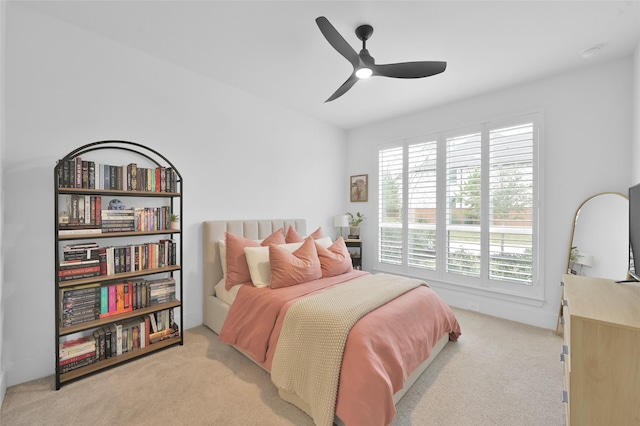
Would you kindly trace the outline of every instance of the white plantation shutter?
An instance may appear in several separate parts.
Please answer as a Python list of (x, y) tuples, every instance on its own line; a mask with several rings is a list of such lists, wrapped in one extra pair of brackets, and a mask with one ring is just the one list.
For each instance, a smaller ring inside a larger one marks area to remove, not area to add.
[(446, 268), (448, 272), (463, 275), (480, 276), (481, 260), (481, 160), (481, 133), (475, 133), (446, 138), (446, 199), (447, 235)]
[(540, 287), (536, 277), (537, 259), (537, 211), (535, 205), (537, 188), (539, 113), (532, 114), (481, 124), (461, 130), (421, 137), (379, 146), (379, 208), (378, 213), (379, 231), (377, 269), (406, 273), (464, 285), (511, 291), (525, 295), (540, 295)]
[(419, 143), (408, 146), (408, 195), (408, 215), (407, 219), (408, 227), (407, 245), (408, 249), (408, 266), (436, 270), (436, 197), (437, 183), (436, 179), (437, 173), (437, 140), (428, 142)]
[(490, 210), (489, 221), (490, 233), (489, 256), (489, 274), (491, 279), (512, 281), (527, 284), (532, 282), (533, 180), (533, 165), (534, 131), (532, 122), (520, 125), (495, 129), (489, 131), (490, 157), (490, 167), (489, 190)]
[(402, 239), (403, 231), (402, 224), (403, 190), (403, 173), (404, 151), (402, 146), (379, 151), (379, 240), (378, 261), (382, 263), (401, 265), (403, 257), (403, 248)]

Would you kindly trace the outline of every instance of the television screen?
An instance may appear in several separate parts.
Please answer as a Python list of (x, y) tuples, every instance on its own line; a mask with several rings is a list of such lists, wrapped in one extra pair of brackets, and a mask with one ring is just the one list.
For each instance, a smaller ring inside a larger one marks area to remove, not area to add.
[(629, 263), (629, 273), (636, 281), (640, 281), (640, 271), (636, 270), (635, 262), (636, 258), (640, 264), (640, 184), (638, 184), (629, 188), (629, 242), (630, 246)]

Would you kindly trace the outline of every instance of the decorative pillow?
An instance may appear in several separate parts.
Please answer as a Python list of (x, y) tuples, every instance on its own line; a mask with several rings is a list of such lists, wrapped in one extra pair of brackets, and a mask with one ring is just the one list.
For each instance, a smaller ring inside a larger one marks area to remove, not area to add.
[(269, 246), (269, 255), (271, 266), (271, 288), (275, 289), (294, 285), (318, 279), (322, 277), (322, 272), (320, 262), (318, 258), (316, 245), (312, 237), (308, 237), (304, 242), (299, 249), (291, 253), (283, 248), (273, 244)]
[(230, 290), (232, 286), (250, 281), (251, 278), (244, 249), (246, 247), (259, 247), (262, 245), (267, 246), (271, 243), (278, 244), (284, 244), (284, 233), (281, 227), (265, 239), (260, 243), (253, 240), (238, 236), (228, 232), (225, 233), (226, 245), (226, 269), (227, 271), (225, 285), (226, 290)]
[(333, 240), (332, 242), (331, 237), (323, 237), (315, 240), (316, 243), (326, 248), (332, 245), (333, 244)]
[[(303, 242), (306, 238), (303, 236), (294, 229), (293, 226), (290, 226), (287, 232), (286, 237), (286, 243), (290, 243)], [(324, 237), (321, 227), (320, 227), (310, 235), (314, 240)]]
[(283, 228), (279, 228), (266, 238), (260, 242), (260, 245), (267, 247), (271, 244), (284, 244), (286, 243), (285, 236)]
[(222, 239), (224, 240), (218, 240), (222, 271), (223, 273), (223, 278), (226, 282), (227, 271), (226, 252), (226, 240)]
[(244, 250), (245, 247), (259, 247), (260, 244), (252, 240), (227, 232), (225, 233), (226, 245), (226, 256), (227, 272), (225, 284), (225, 289), (230, 290), (232, 286), (250, 281), (250, 275)]
[[(245, 247), (244, 249), (252, 283), (256, 287), (266, 287), (270, 285), (271, 277), (271, 265), (269, 259), (269, 247)], [(293, 252), (302, 246), (302, 242), (298, 243), (282, 244), (277, 245), (289, 252)]]
[(332, 245), (326, 248), (317, 242), (315, 242), (318, 256), (321, 265), (322, 277), (325, 278), (343, 274), (352, 270), (352, 262), (350, 254), (342, 237), (340, 237)]

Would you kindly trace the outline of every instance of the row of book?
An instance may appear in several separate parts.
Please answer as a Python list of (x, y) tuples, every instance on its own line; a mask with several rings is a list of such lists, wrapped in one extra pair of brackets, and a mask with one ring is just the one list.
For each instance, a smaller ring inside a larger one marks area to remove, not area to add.
[(95, 242), (70, 245), (64, 247), (62, 251), (63, 259), (59, 264), (58, 271), (58, 278), (60, 282), (65, 281), (124, 273), (156, 269), (177, 264), (176, 243), (173, 239), (162, 239), (157, 242), (151, 242), (122, 246), (115, 246), (101, 247)]
[(88, 233), (123, 232), (165, 230), (170, 229), (171, 219), (171, 206), (124, 208), (120, 200), (115, 199), (109, 200), (108, 209), (103, 209), (104, 205), (102, 196), (96, 195), (66, 194), (64, 200), (65, 210), (60, 211), (58, 215), (58, 223), (59, 235), (68, 235)]
[(168, 277), (150, 280), (138, 279), (118, 282), (102, 285), (98, 283), (60, 289), (60, 314), (61, 326), (66, 327), (81, 324), (86, 322), (121, 314), (147, 307), (176, 300), (176, 283), (174, 277)]
[(130, 163), (122, 166), (102, 164), (89, 160), (84, 160), (79, 156), (74, 158), (63, 160), (58, 169), (57, 184), (59, 188), (73, 188), (154, 192), (177, 192), (178, 180), (177, 172), (172, 168), (159, 166), (154, 168), (139, 167), (136, 163)]
[(180, 336), (179, 326), (174, 322), (173, 309), (168, 309), (118, 322), (94, 329), (91, 335), (67, 341), (61, 344), (59, 350), (59, 369), (62, 374), (94, 363), (103, 360), (112, 358), (147, 346), (169, 338)]

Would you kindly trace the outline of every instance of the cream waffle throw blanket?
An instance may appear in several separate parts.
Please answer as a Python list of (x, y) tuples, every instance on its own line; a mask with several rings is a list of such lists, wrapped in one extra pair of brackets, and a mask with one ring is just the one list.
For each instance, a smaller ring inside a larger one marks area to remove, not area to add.
[(347, 337), (352, 327), (360, 318), (376, 308), (421, 285), (428, 285), (420, 280), (380, 273), (361, 277), (300, 300), (292, 304), (286, 313), (273, 360), (271, 373), (272, 381), (277, 387), (282, 398), (307, 412), (318, 426), (331, 426), (333, 423), (342, 358)]

